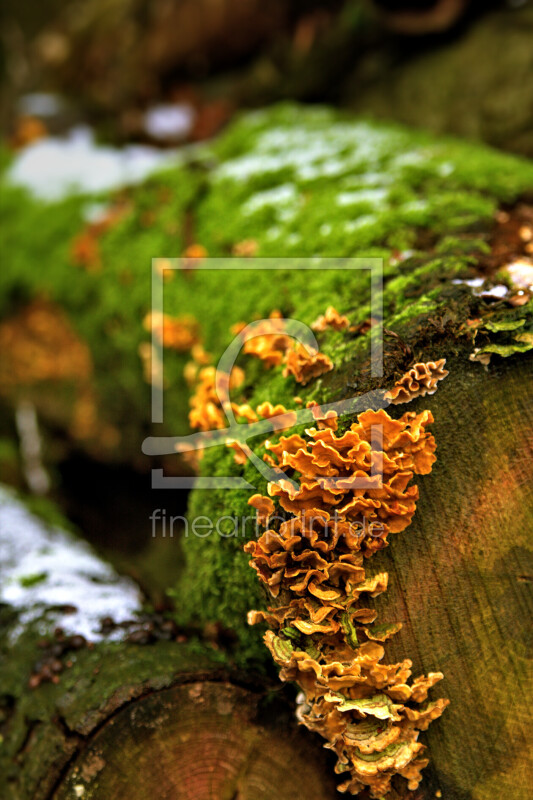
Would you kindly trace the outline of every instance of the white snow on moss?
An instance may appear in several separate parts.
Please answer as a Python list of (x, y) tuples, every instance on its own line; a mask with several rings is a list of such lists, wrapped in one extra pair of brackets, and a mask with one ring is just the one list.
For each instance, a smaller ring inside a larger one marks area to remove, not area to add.
[(273, 128), (258, 134), (253, 154), (246, 154), (229, 160), (219, 166), (214, 175), (215, 180), (227, 179), (240, 182), (247, 181), (255, 177), (278, 173), (284, 170), (289, 171), (296, 180), (306, 182), (352, 172), (357, 169), (363, 170), (377, 167), (381, 161), (395, 151), (404, 138), (401, 134), (380, 129), (364, 122), (353, 124), (333, 123), (329, 129), (315, 130), (307, 125), (295, 125)]
[[(277, 212), (286, 211), (288, 207), (292, 207), (295, 212), (299, 199), (299, 195), (296, 188), (293, 184), (283, 184), (270, 189), (256, 193), (242, 206), (242, 212), (246, 215), (252, 214), (266, 207), (273, 207), (279, 211)], [(287, 219), (287, 216), (282, 213), (278, 213), (278, 217)]]
[[(93, 641), (101, 639), (100, 628), (102, 618), (109, 616), (118, 623), (132, 618), (142, 608), (139, 590), (131, 580), (118, 576), (111, 567), (96, 556), (88, 544), (71, 536), (61, 529), (50, 527), (29, 512), (23, 504), (4, 488), (0, 487), (0, 602), (20, 610), (18, 625), (13, 635), (16, 639), (26, 624), (43, 619), (43, 633), (55, 626), (60, 626), (68, 634), (80, 634)], [(67, 613), (61, 608), (69, 606), (76, 608)]]
[(337, 197), (337, 204), (340, 206), (350, 206), (358, 204), (364, 204), (371, 205), (375, 207), (381, 207), (387, 200), (389, 196), (389, 190), (384, 188), (370, 188), (340, 193)]
[(364, 215), (354, 220), (349, 221), (344, 224), (344, 230), (348, 233), (352, 233), (358, 230), (375, 225), (378, 220), (375, 216), (371, 215)]
[(72, 194), (97, 193), (140, 182), (151, 174), (164, 167), (178, 162), (179, 158), (176, 152), (159, 150), (150, 146), (132, 145), (120, 148), (97, 144), (90, 129), (85, 127), (74, 128), (66, 138), (50, 137), (38, 140), (19, 152), (9, 170), (7, 177), (11, 183), (25, 188), (37, 198), (48, 201), (56, 201)]

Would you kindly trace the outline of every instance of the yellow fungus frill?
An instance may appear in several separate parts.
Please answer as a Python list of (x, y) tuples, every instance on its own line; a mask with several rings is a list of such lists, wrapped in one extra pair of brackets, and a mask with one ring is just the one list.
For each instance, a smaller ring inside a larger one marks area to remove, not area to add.
[(435, 393), (437, 389), (437, 383), (448, 375), (448, 371), (444, 369), (446, 362), (444, 358), (434, 362), (417, 363), (396, 382), (392, 389), (386, 392), (384, 396), (384, 400), (388, 400), (393, 404), (401, 404), (409, 402), (419, 396), (431, 395)]
[(307, 347), (300, 343), (297, 343), (294, 348), (287, 350), (284, 360), (285, 366), (283, 372), (283, 377), (293, 376), (298, 383), (305, 385), (315, 378), (332, 370), (334, 365), (327, 355), (311, 348)]
[(164, 313), (158, 312), (149, 312), (145, 317), (143, 321), (143, 325), (146, 331), (154, 332), (157, 338), (163, 347), (175, 350), (179, 352), (187, 352), (199, 343), (199, 325), (197, 320), (190, 315), (185, 315), (178, 317), (172, 317)]
[[(245, 338), (243, 346), (243, 352), (262, 360), (266, 367), (278, 366), (282, 364), (285, 353), (292, 341), (285, 331), (285, 323), (279, 310), (272, 311), (268, 320), (264, 320), (256, 326), (252, 334)], [(246, 323), (240, 323), (231, 329), (237, 335)]]
[(348, 318), (340, 314), (333, 306), (329, 306), (324, 314), (319, 316), (312, 324), (311, 327), (314, 331), (320, 332), (329, 328), (338, 331), (344, 330), (350, 326), (350, 322)]
[[(435, 441), (426, 426), (434, 420), (429, 411), (407, 413), (395, 421), (384, 410), (363, 412), (345, 433), (337, 435), (333, 420), (317, 406), (312, 411), (319, 428), (308, 428), (305, 435), (282, 436), (277, 444), (266, 442), (268, 463), (285, 471), (286, 477), (268, 485), (269, 498), (256, 494), (248, 501), (257, 511), (258, 524), (268, 528), (258, 539), (248, 542), (244, 549), (251, 557), (250, 563), (274, 601), (266, 611), (250, 611), (249, 623), (266, 622), (270, 628), (264, 640), (279, 668), (281, 680), (297, 682), (305, 694), (297, 715), (301, 723), (322, 735), (338, 758), (336, 772), (344, 776), (340, 791), (356, 794), (367, 788), (373, 798), (386, 797), (393, 775), (405, 777), (409, 789), (416, 789), (427, 761), (417, 735), (444, 711), (448, 700), (427, 701), (428, 690), (444, 676), (436, 672), (410, 682), (412, 662), (407, 659), (395, 664), (383, 664), (383, 642), (400, 629), (400, 623), (375, 623), (377, 612), (365, 606), (365, 598), (375, 597), (387, 589), (387, 573), (366, 574), (365, 559), (388, 544), (388, 535), (404, 530), (411, 522), (418, 495), (417, 487), (409, 485), (415, 474), (428, 474), (435, 459)], [(278, 510), (272, 498), (277, 499), (282, 510)]]
[[(243, 353), (261, 359), (267, 368), (284, 365), (283, 376), (292, 375), (298, 383), (305, 385), (311, 380), (333, 369), (333, 365), (330, 359), (324, 354), (310, 347), (305, 346), (299, 342), (295, 343), (293, 339), (286, 331), (286, 323), (279, 310), (273, 310), (269, 317), (256, 325), (252, 332), (244, 336), (243, 345)], [(246, 326), (242, 321), (231, 327), (231, 331), (236, 335), (240, 335)]]
[[(206, 366), (199, 371), (196, 390), (190, 401), (191, 409), (189, 413), (189, 422), (191, 427), (204, 431), (224, 428), (227, 423), (225, 415), (222, 409), (216, 388), (217, 372), (215, 366)], [(231, 377), (227, 377), (229, 389), (236, 388), (242, 384), (244, 379), (244, 372), (237, 366), (232, 368)]]

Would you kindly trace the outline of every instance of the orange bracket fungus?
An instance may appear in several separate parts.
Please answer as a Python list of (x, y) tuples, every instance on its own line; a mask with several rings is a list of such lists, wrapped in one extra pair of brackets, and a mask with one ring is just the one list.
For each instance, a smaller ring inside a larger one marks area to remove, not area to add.
[[(249, 611), (249, 623), (266, 622), (269, 628), (264, 640), (280, 670), (281, 680), (295, 682), (302, 689), (297, 716), (304, 726), (321, 734), (338, 757), (336, 771), (344, 777), (339, 790), (355, 794), (367, 788), (372, 798), (381, 798), (389, 792), (393, 775), (403, 776), (412, 791), (419, 785), (422, 769), (428, 762), (418, 736), (446, 707), (448, 700), (428, 701), (428, 690), (444, 676), (439, 671), (410, 681), (412, 662), (408, 659), (396, 664), (383, 664), (384, 648), (381, 644), (400, 629), (401, 623), (376, 623), (377, 611), (365, 606), (364, 597), (375, 597), (387, 590), (388, 574), (381, 572), (367, 575), (364, 561), (388, 544), (388, 536), (408, 528), (415, 510), (419, 490), (410, 483), (415, 474), (429, 474), (435, 459), (435, 439), (426, 429), (433, 420), (430, 411), (408, 412), (395, 421), (384, 410), (363, 412), (345, 433), (337, 435), (337, 420), (312, 404), (316, 426), (301, 434), (282, 436), (276, 445), (266, 441), (266, 460), (297, 480), (281, 479), (268, 485), (268, 497), (256, 494), (249, 500), (265, 533), (244, 545), (252, 566), (271, 597), (271, 605), (264, 611)], [(431, 380), (442, 375), (443, 362), (431, 366)], [(379, 451), (374, 447), (379, 429)]]
[(340, 315), (338, 311), (333, 306), (329, 306), (324, 314), (320, 316), (312, 323), (311, 328), (316, 331), (323, 331), (329, 328), (339, 331), (343, 330), (349, 327), (350, 323), (349, 319), (345, 316)]
[(304, 345), (298, 342), (294, 348), (288, 350), (284, 358), (285, 367), (283, 371), (284, 377), (293, 376), (298, 383), (305, 385), (311, 380), (333, 369), (333, 364), (328, 356)]
[(199, 343), (199, 326), (197, 320), (190, 315), (185, 315), (175, 318), (160, 312), (150, 312), (145, 317), (143, 321), (143, 325), (146, 330), (154, 333), (163, 347), (175, 350), (179, 352), (186, 352), (190, 350)]
[(396, 382), (392, 389), (385, 393), (384, 398), (393, 404), (401, 404), (409, 402), (417, 397), (421, 397), (434, 394), (437, 389), (437, 383), (448, 375), (448, 371), (444, 369), (446, 359), (442, 358), (434, 362), (421, 363), (417, 363)]
[[(189, 423), (191, 427), (205, 431), (224, 428), (226, 421), (216, 389), (216, 367), (207, 365), (200, 370), (196, 390), (190, 401), (191, 409), (189, 413)], [(234, 367), (229, 378), (229, 388), (236, 388), (241, 385), (244, 379), (244, 372), (238, 367)]]
[[(264, 321), (257, 326), (252, 337), (244, 339), (243, 353), (256, 357), (263, 361), (266, 367), (278, 366), (282, 364), (285, 353), (291, 343), (291, 338), (286, 333), (281, 311), (275, 310), (270, 313), (270, 318)], [(232, 327), (232, 332), (238, 334), (246, 325), (242, 323)]]
[[(333, 365), (330, 359), (324, 354), (311, 347), (304, 345), (300, 342), (294, 343), (293, 339), (286, 331), (286, 322), (279, 310), (273, 310), (270, 315), (269, 319), (263, 321), (256, 326), (253, 335), (244, 339), (243, 352), (262, 360), (267, 368), (284, 365), (283, 375), (287, 377), (291, 374), (297, 382), (305, 385), (311, 380), (333, 369)], [(245, 323), (239, 323), (231, 328), (232, 332), (237, 335), (245, 328)]]

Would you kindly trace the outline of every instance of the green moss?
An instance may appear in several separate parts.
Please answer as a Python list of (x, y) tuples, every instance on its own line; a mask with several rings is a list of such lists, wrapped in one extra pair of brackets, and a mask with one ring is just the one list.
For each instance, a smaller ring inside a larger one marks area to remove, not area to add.
[[(248, 566), (249, 557), (243, 552), (244, 543), (255, 535), (254, 511), (247, 504), (249, 493), (240, 491), (216, 490), (202, 491), (198, 490), (192, 493), (189, 511), (189, 530), (183, 546), (189, 563), (185, 575), (175, 591), (178, 619), (181, 623), (217, 621), (225, 628), (238, 634), (236, 646), (230, 647), (230, 652), (239, 664), (254, 665), (260, 668), (266, 663), (259, 631), (242, 624), (249, 609), (264, 605), (264, 597), (255, 573)], [(212, 448), (205, 452), (202, 468), (206, 475), (240, 475), (241, 468), (234, 463), (232, 451), (225, 448)], [(195, 535), (192, 528), (195, 518), (206, 517), (214, 523), (215, 527), (207, 537)], [(244, 478), (258, 485), (258, 491), (266, 491), (266, 485), (252, 469), (245, 467)]]
[[(234, 242), (250, 237), (259, 241), (259, 255), (360, 255), (362, 250), (376, 244), (397, 241), (399, 229), (407, 242), (416, 228), (424, 227), (448, 235), (455, 229), (462, 230), (490, 219), (497, 202), (511, 199), (531, 186), (532, 167), (515, 159), (479, 146), (452, 140), (440, 140), (396, 126), (349, 120), (323, 108), (306, 110), (287, 104), (274, 109), (245, 117), (212, 149), (220, 164), (209, 173), (209, 190), (198, 210), (198, 236), (210, 251), (228, 251)], [(227, 208), (232, 207), (233, 214), (228, 217)]]
[[(148, 337), (141, 323), (150, 306), (150, 267), (153, 256), (174, 257), (184, 252), (186, 229), (215, 256), (228, 255), (236, 243), (250, 237), (258, 241), (258, 256), (377, 256), (385, 259), (385, 304), (390, 324), (401, 324), (440, 307), (438, 289), (452, 277), (465, 276), (485, 242), (477, 235), (464, 236), (465, 230), (487, 228), (497, 203), (511, 200), (533, 183), (532, 165), (477, 145), (439, 139), (400, 127), (353, 120), (324, 108), (303, 108), (287, 104), (242, 117), (211, 148), (196, 152), (194, 160), (152, 178), (140, 186), (117, 193), (130, 211), (98, 239), (102, 268), (91, 272), (72, 264), (71, 248), (74, 238), (84, 227), (83, 217), (94, 198), (74, 197), (53, 205), (34, 201), (21, 190), (4, 186), (0, 206), (5, 249), (10, 254), (0, 274), (0, 313), (5, 315), (35, 295), (44, 295), (64, 307), (81, 336), (90, 344), (101, 417), (122, 432), (116, 458), (133, 459), (149, 424), (150, 392), (143, 378), (138, 348)], [(275, 306), (309, 324), (332, 301), (357, 324), (369, 314), (368, 276), (363, 270), (349, 274), (283, 270), (273, 273), (199, 271), (192, 277), (175, 272), (165, 288), (165, 308), (170, 314), (192, 313), (201, 320), (206, 349), (216, 355), (230, 342), (229, 326), (238, 320), (267, 315)], [(167, 352), (164, 365), (169, 387), (165, 398), (169, 431), (186, 433), (187, 389), (181, 373), (188, 356)], [(437, 240), (436, 258), (423, 251), (394, 265), (390, 260), (392, 250), (415, 247), (420, 228)], [(324, 350), (331, 356), (354, 357), (344, 338), (327, 336)], [(268, 397), (272, 388), (288, 396), (279, 384), (258, 390)]]

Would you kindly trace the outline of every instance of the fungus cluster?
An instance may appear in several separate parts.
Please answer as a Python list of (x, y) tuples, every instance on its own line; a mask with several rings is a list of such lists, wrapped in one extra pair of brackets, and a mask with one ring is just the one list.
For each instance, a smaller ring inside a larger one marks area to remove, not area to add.
[[(270, 402), (266, 401), (257, 406), (255, 410), (247, 404), (242, 405), (232, 404), (232, 408), (236, 416), (245, 418), (246, 422), (251, 423), (259, 421), (261, 419), (269, 419), (276, 417), (275, 429), (279, 431), (287, 430), (295, 425), (297, 420), (296, 412), (288, 410), (280, 404), (273, 406)], [(245, 464), (247, 460), (247, 453), (236, 440), (227, 439), (225, 443), (227, 447), (235, 451), (234, 461), (238, 464)]]
[(393, 388), (385, 393), (384, 398), (393, 404), (401, 404), (409, 402), (416, 398), (434, 394), (437, 389), (437, 383), (448, 375), (448, 371), (444, 369), (447, 360), (443, 358), (433, 362), (421, 363), (417, 363), (409, 370), (394, 384)]
[(199, 342), (199, 326), (197, 321), (192, 315), (185, 315), (178, 317), (172, 317), (167, 314), (159, 312), (150, 312), (145, 317), (143, 323), (145, 330), (154, 333), (163, 347), (175, 350), (179, 352), (186, 352), (192, 349), (193, 346)]
[[(216, 390), (217, 370), (213, 365), (206, 366), (211, 358), (204, 350), (199, 336), (196, 320), (186, 317), (173, 319), (163, 314), (156, 315), (150, 314), (145, 317), (144, 326), (149, 330), (153, 329), (164, 346), (180, 350), (190, 350), (193, 358), (185, 367), (184, 374), (187, 381), (195, 389), (190, 401), (189, 422), (192, 428), (204, 431), (223, 428), (227, 422)], [(256, 325), (250, 335), (243, 334), (243, 352), (261, 360), (266, 368), (284, 365), (283, 376), (293, 375), (296, 381), (304, 385), (314, 378), (333, 369), (332, 361), (324, 354), (298, 342), (295, 346), (293, 338), (286, 333), (286, 323), (280, 311), (271, 311), (270, 317)], [(289, 411), (279, 404), (275, 406), (268, 402), (259, 405), (255, 410), (247, 404), (231, 403), (232, 413), (250, 423), (266, 418), (286, 416), (275, 429), (282, 430), (293, 426), (296, 420), (295, 412)], [(238, 388), (244, 382), (244, 373), (240, 367), (235, 366), (232, 371), (228, 389)], [(237, 463), (245, 463), (245, 457), (237, 442), (228, 440), (227, 445), (235, 450)], [(231, 331), (235, 336), (241, 335), (247, 323), (240, 322), (232, 326)], [(146, 342), (146, 353), (140, 352), (145, 361), (149, 360), (148, 346)], [(302, 402), (299, 397), (294, 400)]]
[[(311, 380), (333, 369), (333, 365), (330, 359), (324, 354), (299, 342), (295, 343), (292, 337), (286, 333), (286, 324), (280, 311), (276, 310), (270, 313), (269, 319), (265, 320), (256, 327), (251, 335), (244, 337), (243, 352), (262, 360), (267, 368), (284, 365), (283, 376), (292, 375), (298, 383), (305, 385)], [(242, 322), (231, 329), (237, 336), (245, 327)]]
[[(186, 363), (184, 370), (184, 377), (189, 385), (195, 385), (199, 377), (200, 367), (209, 364), (211, 359), (203, 347), (199, 322), (194, 316), (187, 314), (176, 317), (157, 311), (147, 312), (143, 320), (143, 328), (152, 334), (160, 346), (181, 353), (190, 353), (193, 360)], [(148, 383), (152, 383), (154, 368), (152, 361), (155, 354), (155, 373), (164, 385), (163, 366), (157, 352), (154, 353), (151, 343), (144, 341), (139, 344), (138, 352), (142, 362), (145, 379)], [(164, 270), (163, 275), (173, 275), (172, 271)]]
[[(281, 312), (275, 309), (270, 315), (268, 320), (264, 320), (255, 327), (254, 335), (244, 339), (243, 350), (245, 354), (251, 355), (261, 360), (267, 368), (278, 366), (283, 363), (285, 353), (291, 345), (291, 337), (287, 335)], [(238, 323), (230, 329), (236, 336), (246, 327), (246, 323)]]
[[(388, 535), (402, 531), (411, 523), (418, 495), (417, 486), (409, 485), (414, 475), (430, 473), (435, 457), (435, 439), (426, 429), (433, 419), (429, 411), (406, 413), (396, 421), (384, 411), (364, 411), (345, 433), (338, 435), (336, 418), (315, 406), (312, 411), (318, 426), (307, 430), (305, 437), (295, 434), (282, 437), (276, 445), (266, 441), (268, 463), (286, 474), (268, 485), (269, 496), (254, 495), (248, 502), (256, 508), (258, 523), (268, 530), (244, 546), (253, 567), (273, 600), (267, 611), (250, 611), (249, 623), (266, 622), (270, 628), (264, 640), (280, 670), (280, 679), (296, 682), (304, 692), (298, 715), (303, 725), (321, 734), (338, 757), (336, 771), (346, 778), (338, 789), (355, 794), (367, 787), (372, 797), (381, 798), (389, 791), (394, 774), (407, 779), (409, 790), (417, 787), (427, 762), (417, 735), (444, 711), (448, 700), (427, 701), (428, 690), (444, 676), (436, 672), (409, 682), (412, 662), (408, 659), (396, 664), (381, 664), (384, 654), (383, 642), (401, 628), (401, 624), (376, 624), (376, 610), (366, 607), (362, 598), (375, 597), (387, 589), (387, 573), (367, 575), (363, 561), (388, 544)], [(277, 498), (280, 508), (271, 499)]]
[(33, 385), (43, 381), (86, 381), (92, 374), (92, 362), (88, 346), (82, 341), (61, 309), (45, 300), (35, 300), (16, 315), (5, 320), (0, 326), (0, 349), (4, 357), (0, 371), (1, 384), (4, 388), (23, 385)]
[[(216, 388), (217, 372), (215, 367), (211, 365), (200, 369), (196, 385), (196, 389), (190, 401), (191, 409), (189, 416), (189, 422), (192, 428), (204, 431), (224, 428), (227, 422)], [(248, 404), (231, 403), (231, 408), (236, 418), (244, 419), (248, 423), (254, 423), (261, 419), (268, 419), (274, 417), (281, 418), (282, 425), (275, 426), (279, 431), (292, 427), (296, 422), (296, 412), (287, 410), (282, 404), (273, 405), (268, 401), (260, 404), (254, 409)], [(244, 372), (240, 367), (236, 366), (232, 369), (231, 376), (224, 376), (228, 381), (228, 387), (230, 391), (242, 385), (244, 378)], [(228, 445), (237, 450), (235, 443), (228, 441)], [(245, 463), (240, 460), (236, 463)], [(219, 372), (219, 381), (221, 376)]]
[(350, 322), (346, 316), (340, 315), (338, 311), (332, 306), (328, 306), (325, 313), (319, 316), (311, 326), (313, 330), (320, 332), (330, 328), (339, 331), (349, 328)]
[[(217, 370), (213, 365), (201, 368), (198, 374), (196, 389), (190, 401), (191, 409), (189, 413), (189, 422), (192, 428), (204, 431), (224, 428), (227, 423), (216, 389)], [(235, 365), (228, 379), (230, 389), (238, 388), (244, 381), (244, 372)]]
[(199, 266), (208, 256), (208, 252), (204, 246), (198, 243), (192, 243), (186, 248), (182, 254), (179, 264), (180, 269), (186, 272), (193, 270)]
[(306, 346), (298, 342), (294, 347), (288, 349), (285, 355), (285, 366), (283, 372), (283, 377), (293, 376), (298, 383), (305, 385), (315, 378), (333, 369), (333, 364), (327, 355)]

